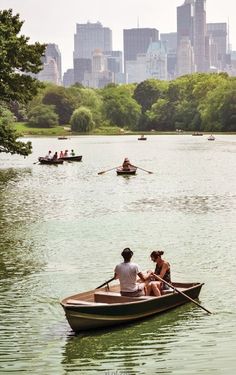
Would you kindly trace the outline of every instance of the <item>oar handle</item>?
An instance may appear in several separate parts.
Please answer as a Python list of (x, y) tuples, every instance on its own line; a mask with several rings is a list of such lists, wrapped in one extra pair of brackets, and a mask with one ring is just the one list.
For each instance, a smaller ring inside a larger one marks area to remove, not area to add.
[(154, 276), (162, 282), (169, 286), (171, 288), (178, 293), (182, 295), (189, 300), (207, 312), (207, 313), (212, 314), (209, 310), (204, 307), (196, 301), (181, 291), (176, 288), (171, 284), (166, 281), (159, 276), (157, 275)]

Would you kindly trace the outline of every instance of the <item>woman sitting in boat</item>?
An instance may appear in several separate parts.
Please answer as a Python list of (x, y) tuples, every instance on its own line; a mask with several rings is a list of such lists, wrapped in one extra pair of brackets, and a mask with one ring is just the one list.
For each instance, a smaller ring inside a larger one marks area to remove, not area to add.
[(72, 148), (70, 155), (71, 156), (75, 156), (75, 153), (73, 149)]
[[(134, 297), (138, 297), (146, 294), (145, 286), (145, 282), (147, 279), (143, 274), (137, 264), (131, 262), (131, 260), (133, 253), (130, 248), (125, 248), (121, 254), (124, 260), (124, 261), (115, 267), (114, 277), (120, 281), (120, 292), (122, 296)], [(143, 282), (139, 283), (137, 282), (137, 275), (141, 280)]]
[(122, 166), (123, 170), (130, 170), (130, 167), (132, 167), (132, 165), (129, 160), (128, 158), (125, 158), (123, 163)]
[(164, 255), (164, 251), (153, 251), (150, 256), (152, 261), (156, 263), (156, 267), (154, 272), (152, 272), (150, 277), (151, 281), (148, 283), (147, 288), (147, 294), (149, 295), (153, 293), (156, 296), (160, 296), (162, 291), (171, 289), (168, 285), (158, 279), (158, 276), (169, 283), (171, 283), (170, 263), (163, 259), (162, 258), (163, 253)]
[(53, 156), (52, 158), (53, 160), (57, 160), (58, 159), (58, 155), (57, 151), (56, 151)]
[(65, 150), (64, 155), (64, 157), (68, 157), (69, 155), (68, 154), (68, 150)]
[(59, 158), (63, 158), (64, 156), (64, 155), (63, 151), (60, 151)]

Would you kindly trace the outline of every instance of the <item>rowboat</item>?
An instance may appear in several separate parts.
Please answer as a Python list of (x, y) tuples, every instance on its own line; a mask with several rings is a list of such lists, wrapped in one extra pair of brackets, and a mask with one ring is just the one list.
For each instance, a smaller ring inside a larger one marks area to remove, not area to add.
[(215, 139), (216, 138), (212, 135), (211, 134), (208, 138), (208, 141), (214, 141)]
[(62, 157), (58, 160), (69, 161), (81, 161), (82, 159), (82, 155), (77, 155), (79, 156), (70, 156), (66, 157)]
[(65, 136), (60, 136), (59, 135), (58, 140), (64, 140), (69, 139)]
[(159, 297), (152, 296), (130, 297), (121, 296), (119, 289), (119, 284), (110, 287), (106, 286), (102, 288), (88, 291), (65, 298), (60, 303), (64, 310), (68, 322), (72, 330), (76, 332), (109, 327), (127, 323), (131, 323), (154, 315), (159, 314), (189, 302), (189, 299), (185, 295), (193, 299), (197, 299), (204, 284), (200, 283), (182, 283), (176, 282), (172, 285), (183, 293), (182, 295), (176, 291), (169, 290), (163, 291), (164, 294)]
[(133, 167), (131, 167), (128, 169), (124, 169), (121, 167), (116, 169), (117, 175), (135, 175), (136, 173), (137, 168)]
[(42, 157), (39, 157), (38, 160), (40, 164), (46, 164), (50, 165), (55, 164), (53, 165), (63, 164), (64, 161), (60, 159), (50, 159)]
[(191, 135), (194, 136), (203, 136), (203, 133), (197, 132), (195, 132)]
[(147, 140), (147, 137), (142, 136), (137, 139), (139, 140)]

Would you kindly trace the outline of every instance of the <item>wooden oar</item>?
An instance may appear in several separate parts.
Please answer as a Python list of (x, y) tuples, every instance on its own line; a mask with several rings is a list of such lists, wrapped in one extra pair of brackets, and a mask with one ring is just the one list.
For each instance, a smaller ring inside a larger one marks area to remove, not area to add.
[(150, 174), (153, 174), (153, 172), (149, 171), (137, 166), (133, 165), (132, 166), (134, 167), (142, 170)]
[(106, 285), (108, 285), (111, 281), (115, 280), (115, 277), (112, 278), (102, 284), (95, 289), (97, 289), (101, 288)]
[(119, 168), (120, 167), (114, 167), (105, 171), (98, 172), (98, 175), (100, 175), (112, 170)]
[(190, 297), (181, 291), (176, 288), (172, 285), (166, 281), (162, 279), (162, 278), (155, 274), (155, 278), (159, 279), (159, 280), (167, 285), (171, 288), (178, 293), (182, 295), (187, 299), (194, 303), (195, 304), (199, 307), (206, 311), (208, 314), (212, 314), (212, 313), (200, 304)]

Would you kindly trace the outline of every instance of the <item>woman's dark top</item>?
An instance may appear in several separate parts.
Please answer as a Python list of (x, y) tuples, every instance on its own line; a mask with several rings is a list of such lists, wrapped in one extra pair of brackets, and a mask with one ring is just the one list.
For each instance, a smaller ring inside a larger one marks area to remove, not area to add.
[[(163, 280), (168, 281), (166, 282), (171, 283), (171, 279), (170, 266), (169, 269), (168, 269), (163, 277)], [(154, 273), (157, 275), (159, 275), (161, 272), (162, 267), (161, 267), (156, 264), (156, 267)]]

